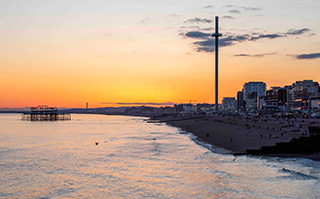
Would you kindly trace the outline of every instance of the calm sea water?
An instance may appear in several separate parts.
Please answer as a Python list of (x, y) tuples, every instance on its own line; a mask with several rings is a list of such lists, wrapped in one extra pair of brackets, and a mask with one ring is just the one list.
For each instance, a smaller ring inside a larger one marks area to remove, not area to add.
[[(0, 114), (0, 198), (320, 198), (320, 162), (300, 158), (294, 159), (266, 158), (242, 156), (236, 158), (232, 155), (217, 153), (217, 149), (201, 143), (197, 143), (192, 135), (165, 124), (152, 124), (144, 122), (143, 118), (119, 116), (91, 115), (72, 115), (72, 121), (48, 122), (36, 122), (20, 121), (20, 114)], [(99, 141), (99, 145), (94, 144)]]

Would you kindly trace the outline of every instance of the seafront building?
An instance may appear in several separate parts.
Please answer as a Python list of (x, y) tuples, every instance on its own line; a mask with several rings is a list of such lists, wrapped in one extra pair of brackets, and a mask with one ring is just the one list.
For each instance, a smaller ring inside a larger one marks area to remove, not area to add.
[(265, 96), (266, 90), (266, 84), (263, 82), (248, 82), (243, 85), (243, 89), (237, 93), (237, 109), (240, 111), (249, 111), (249, 112), (258, 110), (259, 108), (259, 99), (261, 96)]
[(266, 92), (266, 83), (262, 82), (248, 82), (243, 85), (243, 96), (245, 101), (246, 101), (249, 95), (250, 94), (254, 92), (256, 92), (256, 95), (259, 96), (264, 96)]
[(232, 112), (236, 110), (237, 101), (236, 100), (234, 97), (224, 97), (222, 101), (222, 110), (227, 111), (228, 111)]
[(237, 94), (237, 111), (244, 111), (245, 105), (245, 101), (243, 99), (243, 93), (242, 91), (238, 91)]
[[(312, 115), (313, 113), (320, 116), (320, 90), (319, 83), (312, 80), (305, 80), (301, 81), (297, 81), (291, 85), (286, 85), (282, 87), (276, 86), (266, 90), (266, 84), (263, 82), (249, 82), (244, 84), (242, 90), (237, 92), (237, 97), (224, 97), (221, 104), (219, 104), (219, 114), (239, 113), (244, 115), (257, 113), (266, 114), (271, 114), (280, 112), (285, 113), (295, 113)], [(82, 112), (91, 113), (97, 113), (118, 114), (144, 116), (183, 117), (195, 114), (202, 115), (210, 115), (215, 113), (215, 104), (210, 104), (202, 103), (197, 104), (191, 103), (185, 103), (183, 104), (176, 104), (173, 106), (158, 107), (146, 106), (122, 107), (107, 107), (92, 109), (73, 109), (74, 113)]]
[(237, 96), (237, 111), (248, 112), (257, 111), (274, 112), (286, 110), (307, 109), (320, 109), (320, 90), (319, 83), (312, 80), (304, 80), (302, 81), (297, 81), (291, 85), (287, 85), (283, 87), (272, 87), (268, 90), (266, 90), (266, 84), (262, 82), (253, 82), (245, 83), (243, 87), (242, 91), (238, 91)]

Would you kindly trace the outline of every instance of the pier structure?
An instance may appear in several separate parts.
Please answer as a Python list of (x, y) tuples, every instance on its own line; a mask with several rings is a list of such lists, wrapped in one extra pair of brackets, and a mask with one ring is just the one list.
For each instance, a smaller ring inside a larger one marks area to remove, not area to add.
[(22, 120), (33, 121), (56, 121), (67, 120), (71, 120), (71, 116), (70, 114), (62, 113), (58, 113), (58, 109), (55, 107), (49, 107), (46, 105), (40, 105), (36, 107), (31, 107), (31, 112), (25, 113), (22, 114)]

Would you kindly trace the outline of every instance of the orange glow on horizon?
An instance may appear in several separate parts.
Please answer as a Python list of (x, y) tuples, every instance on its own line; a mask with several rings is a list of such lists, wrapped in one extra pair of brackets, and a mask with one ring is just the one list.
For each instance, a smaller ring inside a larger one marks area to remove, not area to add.
[[(10, 10), (11, 6), (8, 0), (1, 9), (9, 8), (0, 19), (0, 86), (0, 108), (7, 107), (11, 108), (36, 106), (42, 104), (58, 107), (77, 108), (84, 108), (87, 101), (90, 108), (109, 106), (123, 106), (116, 103), (164, 103), (168, 102), (179, 103), (187, 103), (191, 100), (196, 103), (215, 103), (215, 87), (214, 54), (199, 50), (195, 42), (211, 41), (203, 37), (213, 30), (214, 24), (205, 22), (194, 23), (194, 19), (213, 19), (212, 10), (198, 7), (199, 2), (188, 2), (183, 5), (171, 3), (170, 5), (153, 6), (129, 4), (134, 7), (127, 10), (117, 4), (110, 4), (102, 1), (95, 4), (83, 1), (82, 8), (67, 6), (62, 10), (59, 3), (53, 1), (50, 7), (40, 2), (36, 5), (21, 6), (17, 9)], [(305, 12), (301, 18), (291, 19), (296, 13), (282, 8), (281, 15), (267, 10), (274, 9), (272, 3), (264, 5), (266, 9), (250, 11), (244, 9), (242, 15), (230, 14), (224, 3), (216, 2), (215, 14), (220, 16), (221, 40), (231, 34), (238, 35), (267, 33), (282, 33), (278, 38), (265, 38), (258, 40), (233, 41), (219, 49), (219, 103), (225, 97), (236, 97), (237, 91), (241, 90), (245, 82), (254, 81), (264, 81), (268, 87), (290, 85), (296, 81), (309, 79), (320, 82), (320, 58), (299, 60), (294, 55), (319, 52), (319, 45), (315, 42), (319, 37), (318, 9), (312, 4), (303, 2), (312, 12)], [(309, 29), (302, 35), (286, 35), (287, 30), (300, 30)], [(186, 31), (195, 31), (202, 32), (202, 37), (186, 37)], [(259, 8), (260, 2), (250, 2)], [(101, 13), (100, 8), (109, 10)], [(240, 54), (251, 55), (251, 56), (235, 56)], [(244, 23), (245, 20), (250, 20), (250, 23)], [(21, 5), (27, 4), (21, 0)], [(159, 4), (155, 1), (149, 4)], [(265, 56), (252, 56), (260, 54)], [(239, 5), (240, 9), (245, 5)]]

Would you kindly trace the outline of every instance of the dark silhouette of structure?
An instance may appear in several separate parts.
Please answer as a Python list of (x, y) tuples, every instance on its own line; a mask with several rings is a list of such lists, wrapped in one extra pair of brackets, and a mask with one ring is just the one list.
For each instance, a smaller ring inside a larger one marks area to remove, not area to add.
[(55, 107), (49, 107), (46, 105), (40, 105), (36, 107), (31, 107), (31, 112), (27, 113), (23, 113), (22, 118), (22, 120), (33, 121), (50, 121), (67, 120), (71, 120), (71, 115), (69, 114), (62, 113), (58, 113), (58, 109)]
[(211, 35), (214, 37), (215, 37), (215, 108), (217, 114), (218, 112), (218, 81), (218, 47), (219, 45), (218, 38), (223, 35), (220, 32), (219, 34), (218, 25), (219, 18), (217, 15), (215, 18), (215, 22), (216, 26), (215, 29), (215, 33)]

